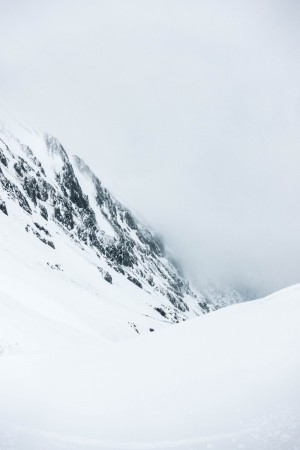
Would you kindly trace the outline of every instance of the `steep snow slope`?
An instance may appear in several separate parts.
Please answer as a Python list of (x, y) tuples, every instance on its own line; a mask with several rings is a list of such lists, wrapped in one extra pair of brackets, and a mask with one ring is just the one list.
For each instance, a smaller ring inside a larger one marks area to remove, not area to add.
[[(99, 336), (93, 325), (86, 327), (87, 319), (65, 315), (60, 302), (43, 297), (32, 296), (28, 305), (20, 295), (1, 292), (1, 329), (9, 323), (13, 329), (4, 328), (7, 335), (26, 343), (38, 332), (41, 338), (41, 348), (30, 347), (22, 348), (10, 341), (0, 358), (0, 448), (21, 450), (90, 449), (173, 449), (190, 450), (214, 449), (221, 450), (246, 449), (295, 450), (300, 448), (300, 286), (294, 286), (261, 300), (234, 305), (141, 337), (116, 343)], [(73, 299), (76, 307), (79, 299)]]
[[(216, 289), (211, 288), (198, 292), (192, 288), (165, 248), (161, 239), (109, 193), (88, 166), (78, 157), (69, 158), (63, 147), (54, 137), (27, 128), (16, 123), (9, 130), (4, 125), (0, 125), (0, 258), (4, 263), (0, 276), (15, 280), (3, 286), (15, 285), (17, 275), (19, 286), (24, 282), (24, 290), (34, 294), (35, 289), (46, 302), (56, 302), (55, 308), (66, 308), (66, 316), (76, 312), (82, 321), (90, 314), (88, 320), (96, 329), (110, 338), (125, 337), (158, 328), (163, 324), (178, 322), (213, 310), (221, 306), (242, 301), (242, 296), (228, 287), (220, 295)], [(30, 307), (27, 296), (24, 303)]]

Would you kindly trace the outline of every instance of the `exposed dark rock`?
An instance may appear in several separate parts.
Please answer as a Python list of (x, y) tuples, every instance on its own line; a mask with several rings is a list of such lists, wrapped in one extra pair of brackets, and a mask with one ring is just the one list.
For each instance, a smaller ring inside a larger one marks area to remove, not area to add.
[(112, 266), (115, 271), (122, 274), (123, 275), (125, 275), (125, 271), (121, 268), (123, 267), (118, 266), (114, 266), (114, 265)]
[(33, 170), (29, 165), (23, 158), (19, 157), (16, 163), (14, 164), (14, 168), (17, 173), (20, 177), (23, 177), (25, 173), (26, 174), (32, 171)]
[(203, 311), (207, 313), (210, 312), (210, 309), (207, 303), (202, 302), (198, 302), (199, 305)]
[(167, 294), (167, 296), (172, 304), (181, 311), (184, 312), (189, 311), (189, 309), (186, 303), (181, 299), (176, 298), (175, 296), (168, 291)]
[(79, 208), (88, 208), (88, 202), (87, 197), (83, 195), (81, 188), (76, 177), (75, 176), (74, 171), (70, 163), (66, 162), (63, 167), (61, 172), (58, 174), (56, 174), (57, 181), (60, 186), (63, 193), (65, 197), (69, 198), (71, 202)]
[(25, 153), (29, 156), (30, 160), (34, 163), (35, 166), (37, 166), (41, 173), (45, 176), (46, 176), (44, 169), (42, 166), (41, 162), (35, 157), (31, 149), (26, 145), (22, 144), (22, 147)]
[(74, 227), (74, 221), (72, 211), (67, 202), (63, 201), (60, 205), (54, 208), (54, 218), (69, 230), (72, 230)]
[(109, 272), (106, 272), (104, 275), (104, 279), (111, 284), (112, 284), (112, 277)]
[(20, 190), (14, 183), (7, 179), (0, 168), (0, 184), (5, 191), (7, 192), (9, 197), (18, 201), (19, 204), (27, 213), (32, 214), (31, 208), (30, 207), (25, 197)]
[(23, 185), (24, 189), (34, 204), (35, 205), (37, 205), (37, 198), (41, 197), (40, 196), (38, 184), (36, 178), (30, 177), (25, 177)]
[(154, 235), (148, 230), (142, 229), (137, 230), (137, 235), (141, 242), (147, 245), (149, 249), (150, 252), (157, 256), (161, 257), (165, 256), (165, 251), (164, 246), (159, 236), (158, 235)]
[(39, 205), (40, 209), (40, 213), (42, 217), (46, 220), (48, 220), (48, 212), (45, 206), (43, 205)]
[(142, 289), (143, 288), (142, 283), (138, 281), (135, 277), (133, 277), (130, 275), (128, 275), (127, 278), (129, 280), (140, 288)]
[(8, 161), (4, 154), (2, 150), (0, 148), (0, 161), (3, 165), (7, 167), (8, 165)]
[(39, 240), (45, 244), (46, 244), (52, 248), (55, 249), (54, 243), (41, 236), (41, 234), (30, 226), (28, 223), (25, 228), (26, 231), (28, 232), (32, 232)]
[(133, 217), (129, 212), (130, 211), (126, 211), (124, 216), (127, 223), (130, 228), (134, 230), (137, 230), (137, 225)]
[(34, 224), (39, 230), (44, 232), (47, 236), (50, 236), (50, 234), (48, 230), (41, 225), (36, 222), (34, 222)]
[(152, 276), (149, 276), (148, 280), (147, 281), (150, 286), (153, 287), (155, 286), (155, 284)]
[(133, 252), (134, 242), (126, 238), (121, 237), (119, 242), (109, 245), (106, 249), (106, 254), (109, 258), (111, 260), (117, 263), (117, 264), (132, 268), (136, 263), (137, 265), (137, 260)]
[(154, 309), (158, 312), (164, 317), (166, 317), (166, 313), (163, 309), (159, 307), (155, 307)]
[(8, 215), (8, 214), (5, 202), (4, 201), (0, 199), (0, 212), (1, 210), (4, 214)]

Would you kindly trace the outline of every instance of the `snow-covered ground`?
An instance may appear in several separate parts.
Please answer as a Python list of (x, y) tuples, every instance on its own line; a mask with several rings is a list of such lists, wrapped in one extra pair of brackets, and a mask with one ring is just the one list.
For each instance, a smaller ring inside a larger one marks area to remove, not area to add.
[(0, 448), (24, 450), (81, 449), (173, 449), (229, 449), (276, 449), (297, 450), (300, 446), (300, 286), (293, 286), (261, 300), (234, 305), (212, 313), (141, 336), (116, 342), (101, 331), (101, 324), (96, 333), (93, 322), (89, 325), (77, 315), (65, 316), (63, 310), (42, 298), (39, 306), (33, 291), (29, 307), (23, 301), (23, 292), (10, 285), (10, 293), (1, 282), (0, 294), (1, 304), (0, 409)]

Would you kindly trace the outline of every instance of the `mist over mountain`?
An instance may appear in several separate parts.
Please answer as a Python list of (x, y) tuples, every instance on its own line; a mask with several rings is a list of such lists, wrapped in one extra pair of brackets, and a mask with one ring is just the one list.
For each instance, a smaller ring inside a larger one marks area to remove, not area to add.
[[(145, 331), (145, 319), (150, 331), (165, 324), (179, 322), (191, 317), (207, 313), (229, 304), (243, 301), (245, 297), (229, 286), (204, 285), (198, 288), (192, 286), (159, 235), (153, 231), (110, 193), (83, 160), (77, 156), (69, 157), (62, 145), (55, 137), (16, 122), (9, 128), (2, 123), (0, 130), (0, 195), (1, 229), (8, 229), (1, 237), (5, 249), (5, 242), (11, 239), (15, 250), (7, 248), (8, 253), (21, 252), (25, 258), (19, 269), (11, 267), (10, 277), (19, 276), (25, 279), (32, 278), (33, 287), (39, 285), (35, 278), (45, 277), (45, 286), (50, 289), (50, 278), (56, 279), (57, 287), (64, 280), (64, 286), (51, 294), (56, 298), (68, 298), (74, 295), (70, 290), (74, 279), (82, 295), (82, 306), (88, 310), (92, 307), (84, 295), (85, 287), (90, 284), (89, 291), (116, 309), (119, 303), (127, 311), (118, 334), (139, 333)], [(106, 324), (114, 323), (121, 312), (106, 313)], [(28, 274), (27, 264), (30, 258), (32, 267)], [(101, 296), (102, 286), (107, 294)], [(5, 278), (5, 269), (1, 275)], [(42, 271), (38, 277), (36, 271)], [(37, 248), (35, 253), (30, 248)]]
[(195, 273), (195, 279), (203, 283), (203, 278), (224, 284), (244, 285), (258, 294), (266, 293), (299, 281), (300, 249), (299, 237), (300, 215), (298, 204), (300, 185), (298, 170), (300, 163), (299, 149), (299, 3), (292, 1), (183, 1), (143, 2), (132, 0), (124, 2), (54, 0), (50, 2), (12, 0), (1, 5), (0, 99), (25, 120), (57, 137), (64, 145), (88, 164), (107, 188), (163, 235), (166, 242), (182, 260), (183, 267)]

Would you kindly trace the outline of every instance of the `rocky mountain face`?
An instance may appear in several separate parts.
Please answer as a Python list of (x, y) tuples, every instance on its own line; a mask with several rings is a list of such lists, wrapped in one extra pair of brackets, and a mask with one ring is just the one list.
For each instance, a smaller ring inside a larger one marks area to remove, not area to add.
[[(208, 312), (222, 306), (244, 300), (234, 289), (215, 290), (211, 286), (201, 293), (192, 288), (180, 269), (166, 250), (162, 239), (133, 214), (110, 193), (82, 159), (76, 156), (70, 158), (60, 142), (52, 136), (20, 127), (17, 133), (13, 133), (2, 126), (0, 130), (0, 216), (5, 215), (21, 223), (24, 234), (23, 239), (34, 238), (40, 243), (39, 251), (41, 255), (50, 250), (54, 255), (62, 240), (65, 244), (81, 250), (78, 257), (86, 260), (93, 271), (98, 270), (99, 283), (108, 283), (113, 293), (115, 281), (118, 285), (125, 282), (134, 286), (137, 297), (143, 291), (141, 302), (151, 306), (155, 319), (167, 322), (177, 322), (193, 316)], [(57, 264), (49, 264), (52, 268), (64, 269), (58, 260)]]

